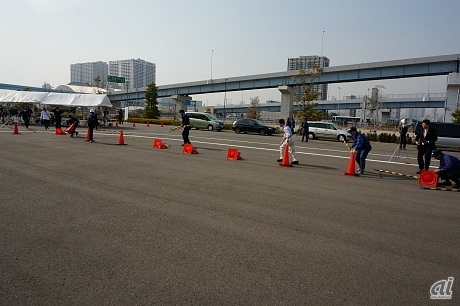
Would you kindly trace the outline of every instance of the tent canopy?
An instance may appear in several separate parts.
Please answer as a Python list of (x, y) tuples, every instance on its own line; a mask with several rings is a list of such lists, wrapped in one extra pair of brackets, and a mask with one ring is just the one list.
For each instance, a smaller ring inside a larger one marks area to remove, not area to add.
[(78, 93), (72, 94), (67, 93), (45, 92), (16, 91), (10, 90), (0, 90), (0, 102), (17, 103), (38, 103), (46, 105), (74, 106), (93, 107), (101, 106), (112, 107), (112, 106), (106, 94), (79, 94)]

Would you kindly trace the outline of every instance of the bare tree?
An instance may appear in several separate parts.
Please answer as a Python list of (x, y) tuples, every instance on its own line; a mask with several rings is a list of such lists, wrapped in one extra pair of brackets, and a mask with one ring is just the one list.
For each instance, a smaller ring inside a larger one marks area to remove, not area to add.
[(251, 107), (248, 108), (248, 113), (246, 114), (246, 118), (255, 119), (260, 119), (261, 116), (260, 113), (261, 112), (259, 108), (259, 97), (257, 96), (255, 97), (251, 97), (250, 100)]

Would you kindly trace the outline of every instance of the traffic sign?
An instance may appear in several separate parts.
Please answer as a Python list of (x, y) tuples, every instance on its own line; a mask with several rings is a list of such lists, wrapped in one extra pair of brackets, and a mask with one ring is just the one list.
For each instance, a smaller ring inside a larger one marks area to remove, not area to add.
[(124, 77), (112, 76), (108, 75), (107, 82), (120, 83), (125, 83), (125, 79)]

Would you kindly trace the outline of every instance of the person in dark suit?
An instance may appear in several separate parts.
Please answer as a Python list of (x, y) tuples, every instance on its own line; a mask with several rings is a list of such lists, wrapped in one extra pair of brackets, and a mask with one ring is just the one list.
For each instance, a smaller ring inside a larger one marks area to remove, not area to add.
[(64, 111), (59, 108), (59, 106), (55, 106), (57, 107), (52, 110), (53, 114), (54, 112), (55, 120), (55, 124), (56, 128), (61, 128), (61, 125), (62, 115)]
[(182, 146), (185, 144), (191, 144), (190, 140), (189, 139), (189, 134), (191, 127), (190, 122), (190, 118), (186, 115), (184, 110), (182, 109), (178, 112), (181, 114), (182, 120), (182, 124), (183, 130), (182, 135), (184, 143)]
[(399, 129), (400, 135), (399, 148), (405, 150), (406, 150), (406, 143), (408, 130), (408, 126), (404, 124), (402, 124)]
[(422, 121), (421, 129), (418, 130), (416, 134), (415, 142), (417, 146), (418, 152), (417, 158), (419, 167), (419, 171), (416, 173), (419, 174), (421, 170), (428, 170), (430, 165), (432, 150), (436, 149), (437, 133), (435, 129), (430, 126), (430, 120), (426, 119)]

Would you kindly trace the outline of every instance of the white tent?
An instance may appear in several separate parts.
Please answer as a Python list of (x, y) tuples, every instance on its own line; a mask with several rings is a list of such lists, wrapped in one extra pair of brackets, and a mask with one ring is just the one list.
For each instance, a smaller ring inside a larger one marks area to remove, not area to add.
[(24, 91), (2, 90), (0, 88), (0, 103), (4, 102), (13, 103), (39, 103), (45, 105), (75, 106), (92, 107), (102, 106), (107, 107), (113, 107), (106, 94), (75, 94), (51, 92), (36, 92)]

